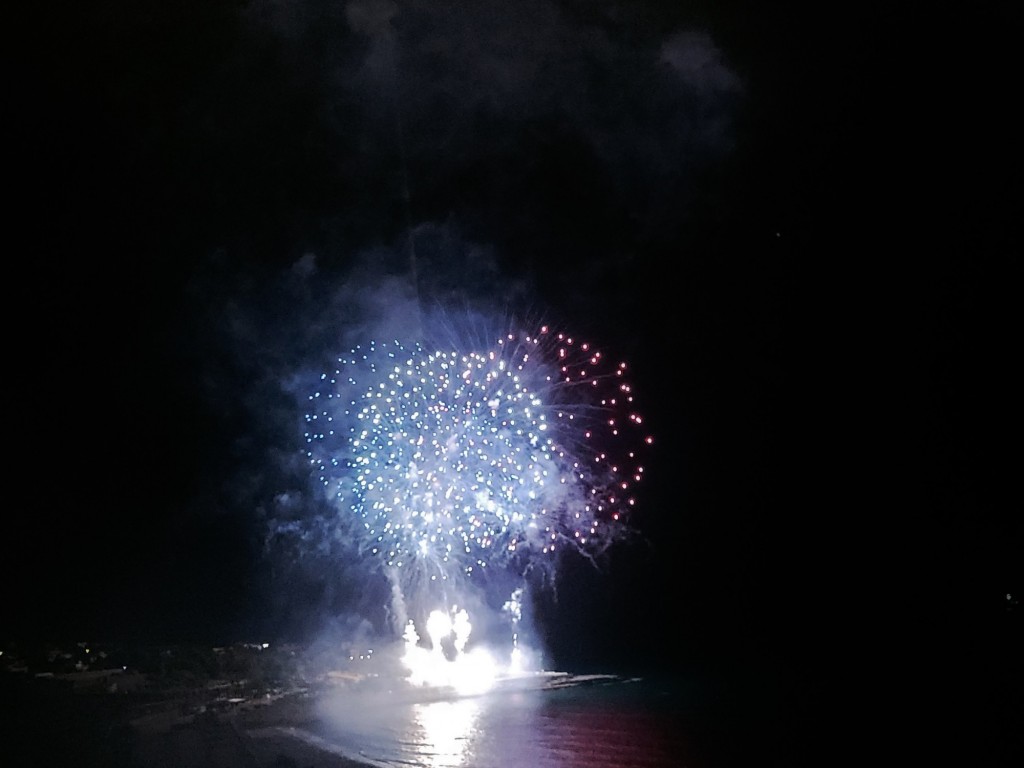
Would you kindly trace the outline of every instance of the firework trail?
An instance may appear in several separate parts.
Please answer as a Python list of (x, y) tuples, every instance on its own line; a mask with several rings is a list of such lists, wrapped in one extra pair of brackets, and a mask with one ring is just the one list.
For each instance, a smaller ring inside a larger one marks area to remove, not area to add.
[(500, 575), (520, 579), (534, 567), (549, 568), (559, 553), (569, 548), (590, 555), (603, 550), (621, 535), (634, 501), (634, 486), (644, 477), (640, 454), (651, 441), (636, 410), (625, 363), (614, 363), (588, 344), (543, 326), (535, 333), (506, 333), (489, 343), (462, 350), (457, 344), (371, 342), (338, 359), (336, 370), (322, 375), (317, 387), (309, 394), (305, 436), (308, 459), (344, 534), (355, 542), (360, 554), (376, 562), (388, 575), (403, 606), (422, 616), (435, 605), (448, 605)]

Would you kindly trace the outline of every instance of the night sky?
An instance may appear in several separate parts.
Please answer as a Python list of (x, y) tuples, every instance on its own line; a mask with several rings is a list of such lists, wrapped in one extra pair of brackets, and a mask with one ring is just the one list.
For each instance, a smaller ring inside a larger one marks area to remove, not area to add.
[(597, 667), (716, 658), (795, 676), (895, 666), (924, 671), (954, 658), (983, 677), (999, 669), (1009, 637), (1019, 637), (1022, 580), (1020, 314), (1022, 166), (1016, 66), (1022, 16), (1009, 3), (904, 13), (885, 3), (852, 6), (631, 0), (112, 2), (19, 10), (7, 25), (15, 57), (7, 66), (7, 480), (0, 635), (217, 641), (303, 637), (366, 598), (350, 580), (266, 556), (264, 512), (277, 494), (296, 490), (302, 419), (286, 386), (297, 370), (326, 361), (360, 330), (401, 324), (413, 260), (422, 296), (457, 313), (469, 301), (502, 311), (519, 302), (630, 362), (639, 399), (657, 441), (634, 523), (650, 545), (626, 547), (600, 572), (571, 565), (546, 631), (559, 659)]

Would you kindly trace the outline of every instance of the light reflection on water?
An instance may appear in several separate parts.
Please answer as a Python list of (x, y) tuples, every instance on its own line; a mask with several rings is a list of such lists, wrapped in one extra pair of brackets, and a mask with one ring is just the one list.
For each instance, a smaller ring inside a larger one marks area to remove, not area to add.
[(546, 690), (505, 690), (472, 697), (435, 701), (408, 701), (390, 694), (340, 693), (320, 703), (320, 738), (327, 739), (346, 755), (383, 768), (517, 768), (528, 764), (532, 768), (666, 768), (681, 765), (680, 756), (690, 751), (687, 738), (672, 708), (663, 706), (645, 689), (622, 682), (612, 685)]
[(457, 768), (464, 763), (483, 704), (481, 698), (467, 698), (462, 700), (421, 703), (413, 706), (414, 723), (419, 728), (419, 742), (432, 748), (432, 752), (422, 755), (431, 768)]

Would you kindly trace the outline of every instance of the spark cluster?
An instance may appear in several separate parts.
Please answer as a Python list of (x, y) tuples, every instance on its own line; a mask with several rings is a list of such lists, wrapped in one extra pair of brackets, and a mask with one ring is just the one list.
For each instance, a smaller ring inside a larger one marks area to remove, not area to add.
[(408, 574), (404, 580), (446, 581), (457, 577), (468, 581), (494, 567), (522, 569), (569, 546), (584, 551), (605, 546), (616, 537), (635, 502), (634, 487), (643, 478), (642, 449), (651, 442), (637, 410), (625, 363), (613, 364), (589, 345), (543, 326), (536, 334), (507, 333), (482, 348), (469, 349), (395, 341), (369, 343), (338, 359), (335, 371), (323, 374), (309, 401), (305, 417), (307, 454), (316, 478), (362, 552)]

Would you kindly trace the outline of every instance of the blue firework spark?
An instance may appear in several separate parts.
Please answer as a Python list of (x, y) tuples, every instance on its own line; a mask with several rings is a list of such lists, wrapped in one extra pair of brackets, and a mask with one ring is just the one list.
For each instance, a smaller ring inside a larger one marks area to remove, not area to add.
[(360, 552), (401, 573), (406, 584), (482, 578), (487, 569), (512, 569), (519, 572), (569, 546), (585, 553), (604, 548), (619, 535), (635, 502), (634, 489), (643, 477), (642, 451), (652, 441), (637, 410), (625, 363), (611, 364), (599, 350), (543, 326), (535, 333), (508, 333), (473, 351), (395, 341), (367, 344), (338, 359), (336, 370), (323, 376), (309, 398), (305, 436), (308, 460), (348, 536), (354, 537)]

